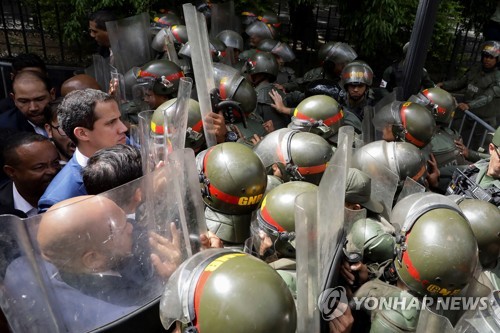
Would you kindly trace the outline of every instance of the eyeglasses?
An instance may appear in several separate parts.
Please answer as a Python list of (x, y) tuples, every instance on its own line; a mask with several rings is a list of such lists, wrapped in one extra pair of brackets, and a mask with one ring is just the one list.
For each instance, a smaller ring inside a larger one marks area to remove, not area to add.
[(60, 125), (56, 126), (55, 126), (50, 123), (49, 122), (49, 126), (54, 129), (58, 132), (60, 136), (67, 136), (63, 130), (62, 129)]

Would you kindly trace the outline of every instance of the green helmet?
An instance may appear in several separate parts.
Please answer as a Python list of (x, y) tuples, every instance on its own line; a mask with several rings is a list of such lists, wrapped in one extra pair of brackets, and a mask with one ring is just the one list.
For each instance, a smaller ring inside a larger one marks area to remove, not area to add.
[(165, 59), (154, 60), (141, 67), (137, 74), (137, 80), (140, 84), (141, 82), (151, 83), (153, 92), (158, 95), (169, 96), (174, 96), (177, 92), (180, 80), (184, 75), (180, 67), (173, 62)]
[(154, 17), (153, 21), (154, 21), (156, 26), (165, 27), (181, 24), (181, 20), (179, 18), (174, 12), (170, 11), (167, 12)]
[(496, 266), (498, 258), (500, 254), (500, 210), (494, 205), (486, 201), (475, 199), (463, 199), (458, 205), (468, 220), (471, 226), (477, 241), (479, 250), (479, 258), (481, 265), (484, 269), (490, 269)]
[(392, 126), (392, 133), (397, 141), (402, 141), (409, 142), (420, 148), (425, 147), (431, 140), (435, 131), (436, 123), (434, 118), (428, 109), (416, 103), (395, 101), (382, 107), (375, 115), (373, 121), (374, 126), (379, 130), (383, 130), (387, 126)]
[(431, 111), (437, 123), (448, 124), (452, 121), (457, 105), (455, 98), (448, 92), (438, 87), (430, 88), (424, 90), (415, 96), (410, 97), (411, 101), (419, 104), (424, 106)]
[(257, 19), (267, 24), (271, 24), (273, 27), (278, 28), (280, 25), (279, 19), (277, 14), (271, 11), (267, 10), (265, 10), (262, 14), (257, 17)]
[(296, 332), (296, 312), (295, 305), (292, 295), (284, 281), (276, 271), (264, 262), (248, 254), (224, 249), (211, 249), (197, 253), (182, 264), (168, 280), (160, 301), (160, 318), (163, 326), (167, 329), (178, 320), (188, 327), (182, 332), (196, 332), (201, 333), (224, 332), (230, 331), (236, 333), (264, 332), (283, 333)]
[[(188, 117), (187, 124), (188, 128), (186, 134), (186, 140), (185, 144), (186, 148), (191, 148), (196, 151), (198, 149), (205, 143), (203, 129), (203, 125), (201, 117), (201, 113), (199, 104), (196, 100), (190, 99), (188, 107)], [(153, 114), (151, 121), (151, 131), (156, 135), (164, 135), (164, 118), (163, 114), (165, 110), (168, 116), (174, 116), (177, 98), (173, 98), (165, 102), (158, 107)]]
[(473, 275), (477, 264), (478, 256), (477, 244), (472, 229), (460, 209), (451, 199), (439, 194), (428, 192), (412, 194), (404, 198), (395, 205), (392, 211), (390, 221), (403, 227), (397, 239), (395, 267), (399, 278), (411, 290), (422, 296), (454, 296), (467, 286)]
[(481, 51), (482, 54), (486, 54), (491, 56), (497, 58), (497, 61), (500, 54), (500, 42), (491, 40), (489, 41), (485, 41), (482, 46)]
[(275, 163), (280, 170), (285, 181), (292, 180), (300, 180), (309, 182), (317, 185), (319, 182), (333, 153), (331, 148), (327, 141), (316, 134), (283, 128), (272, 132), (264, 137), (254, 148), (254, 152), (259, 156), (268, 172), (272, 174), (272, 167)]
[[(216, 38), (209, 38), (209, 51), (212, 57), (212, 61), (214, 62), (218, 62), (222, 60), (225, 56), (226, 54), (226, 45), (220, 40)], [(179, 55), (184, 57), (191, 58), (191, 54), (189, 41), (183, 45), (179, 51)]]
[(238, 59), (242, 62), (246, 62), (252, 56), (258, 52), (258, 50), (256, 49), (249, 49), (244, 51), (239, 54)]
[(235, 31), (231, 30), (223, 30), (217, 34), (216, 38), (223, 42), (226, 46), (235, 49), (242, 51), (244, 50), (244, 43), (243, 39), (241, 35)]
[(242, 144), (231, 142), (227, 142), (216, 145), (197, 155), (197, 166), (200, 173), (200, 182), (202, 185), (202, 192), (205, 203), (212, 209), (226, 214), (239, 215), (249, 213), (258, 207), (263, 197), (267, 184), (267, 177), (265, 169), (259, 157), (248, 147)]
[[(302, 193), (309, 191), (317, 191), (317, 186), (310, 183), (299, 181), (292, 181), (278, 186), (269, 192), (265, 197), (260, 207), (255, 214), (256, 216), (252, 223), (251, 231), (254, 246), (262, 259), (276, 251), (282, 257), (295, 258), (295, 247), (290, 242), (295, 240), (295, 198)], [(266, 244), (262, 239), (266, 236), (270, 238), (272, 244)]]
[(174, 25), (163, 28), (156, 33), (151, 43), (153, 49), (159, 52), (163, 52), (165, 45), (165, 38), (169, 38), (175, 45), (182, 45), (188, 41), (187, 34), (187, 29), (185, 25)]
[(219, 63), (214, 63), (214, 78), (216, 87), (219, 89), (220, 98), (223, 100), (230, 100), (238, 102), (243, 112), (247, 115), (251, 113), (255, 108), (257, 104), (257, 96), (255, 90), (248, 81), (241, 75), (239, 71), (227, 65)]
[[(400, 187), (402, 187), (404, 181), (408, 177), (422, 184), (423, 184), (427, 175), (427, 163), (421, 150), (414, 145), (404, 142), (388, 142), (381, 140), (364, 145), (353, 154), (351, 162), (351, 166), (361, 170), (371, 175), (376, 174), (383, 174), (385, 169), (389, 169), (396, 174), (399, 175)], [(377, 172), (380, 167), (381, 172)], [(373, 163), (374, 159), (377, 163)]]
[(325, 138), (328, 138), (336, 134), (341, 126), (343, 126), (344, 114), (342, 108), (334, 98), (324, 95), (316, 95), (304, 98), (294, 110), (292, 120), (288, 126), (289, 128), (318, 134)]
[(342, 71), (341, 78), (341, 87), (343, 87), (345, 91), (347, 89), (346, 85), (351, 84), (355, 85), (364, 84), (368, 86), (372, 86), (373, 76), (373, 71), (370, 66), (364, 63), (357, 61), (353, 61), (345, 66)]
[(254, 54), (246, 61), (244, 71), (245, 74), (254, 75), (252, 74), (264, 73), (269, 74), (272, 78), (272, 80), (275, 80), (278, 74), (279, 70), (279, 66), (277, 61), (275, 57), (271, 53), (267, 52), (258, 52)]
[(347, 64), (351, 62), (357, 58), (357, 54), (353, 48), (346, 43), (338, 42), (327, 42), (321, 46), (318, 52), (318, 58), (321, 64), (328, 61), (338, 64)]
[(264, 39), (257, 45), (257, 49), (261, 51), (269, 52), (275, 55), (280, 57), (285, 62), (289, 62), (295, 60), (295, 55), (293, 51), (288, 44), (276, 40), (270, 39)]
[(274, 27), (270, 24), (267, 24), (261, 21), (256, 21), (252, 23), (245, 29), (246, 34), (249, 36), (256, 36), (260, 38), (261, 39), (265, 39), (269, 38), (272, 39), (276, 39), (278, 36), (278, 34)]
[(395, 238), (393, 235), (385, 231), (382, 226), (381, 223), (371, 218), (362, 218), (353, 223), (346, 240), (353, 242), (356, 249), (363, 249), (363, 262), (368, 264), (373, 263), (381, 263), (390, 259), (393, 259), (394, 254)]

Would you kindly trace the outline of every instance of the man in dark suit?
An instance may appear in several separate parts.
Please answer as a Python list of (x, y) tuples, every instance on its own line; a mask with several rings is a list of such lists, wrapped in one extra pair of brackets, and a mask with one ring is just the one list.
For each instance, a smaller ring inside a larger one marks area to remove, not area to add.
[(7, 212), (13, 212), (17, 210), (19, 216), (31, 216), (37, 214), (37, 207), (38, 201), (51, 181), (56, 175), (60, 169), (59, 158), (58, 152), (50, 140), (45, 137), (35, 133), (23, 132), (19, 132), (11, 136), (5, 146), (2, 154), (4, 162), (3, 170), (11, 180), (0, 186), (0, 196), (2, 199), (0, 203), (0, 211)]
[(108, 94), (98, 90), (90, 89), (72, 91), (66, 96), (58, 108), (58, 121), (64, 132), (77, 146), (73, 156), (66, 165), (50, 184), (39, 201), (38, 206), (40, 212), (44, 212), (54, 204), (63, 200), (77, 196), (87, 194), (82, 180), (81, 171), (86, 165), (89, 158), (98, 150), (104, 148), (126, 143), (126, 134), (127, 129), (120, 119), (120, 112), (116, 101)]
[(44, 111), (50, 101), (54, 99), (55, 95), (55, 90), (50, 87), (50, 83), (47, 77), (39, 72), (26, 70), (19, 73), (14, 77), (13, 88), (11, 96), (14, 101), (15, 107), (5, 112), (0, 115), (0, 128), (11, 128), (20, 131), (24, 131), (35, 132), (42, 135), (47, 136), (44, 127), (45, 120), (44, 117)]

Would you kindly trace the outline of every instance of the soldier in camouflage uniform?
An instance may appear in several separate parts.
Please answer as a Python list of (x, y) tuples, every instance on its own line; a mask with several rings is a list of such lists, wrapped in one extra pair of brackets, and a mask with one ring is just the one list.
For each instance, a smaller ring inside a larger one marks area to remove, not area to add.
[[(277, 60), (270, 52), (259, 52), (251, 56), (246, 62), (244, 70), (245, 74), (247, 74), (250, 81), (255, 88), (257, 95), (257, 106), (254, 112), (264, 120), (264, 125), (267, 131), (271, 132), (274, 130), (287, 127), (287, 126), (290, 121), (290, 116), (279, 112), (272, 107), (273, 101), (270, 94), (274, 87), (273, 83), (276, 79), (279, 67)], [(279, 91), (279, 95), (283, 95), (283, 92)]]
[(333, 96), (337, 101), (345, 95), (345, 94), (339, 84), (341, 72), (346, 65), (357, 58), (357, 53), (348, 44), (339, 42), (327, 42), (318, 50), (318, 56), (321, 66), (306, 72), (302, 78), (297, 80), (303, 92), (306, 86), (313, 81), (320, 79), (325, 79), (332, 80), (336, 86), (335, 96)]
[(270, 52), (275, 56), (278, 62), (279, 66), (279, 71), (274, 85), (279, 89), (283, 90), (284, 92), (297, 90), (298, 86), (296, 81), (295, 72), (291, 67), (285, 66), (285, 63), (291, 62), (295, 59), (295, 55), (289, 45), (285, 43), (278, 41), (270, 39), (265, 39), (258, 44), (257, 49), (261, 51)]
[(349, 111), (354, 114), (362, 121), (364, 117), (365, 106), (375, 106), (374, 93), (371, 87), (373, 79), (373, 71), (369, 65), (361, 61), (353, 61), (344, 68), (341, 75), (341, 86), (347, 94), (339, 102), (343, 107), (343, 109)]
[[(405, 58), (409, 47), (409, 42), (404, 45), (403, 50), (403, 59), (397, 60), (392, 64), (384, 70), (380, 84), (380, 88), (386, 89), (388, 92), (392, 92), (395, 87), (401, 87), (403, 79), (403, 71)], [(435, 86), (434, 82), (430, 78), (429, 74), (425, 68), (423, 68), (422, 71), (421, 88), (430, 88)]]
[[(456, 80), (441, 82), (436, 85), (448, 91), (461, 91), (465, 89), (463, 97), (457, 107), (457, 113), (455, 119), (463, 119), (463, 111), (468, 110), (472, 112), (480, 118), (495, 128), (497, 126), (496, 121), (496, 113), (499, 105), (500, 89), (500, 72), (497, 67), (500, 54), (500, 42), (494, 41), (488, 41), (483, 44), (481, 55), (481, 63), (469, 69), (464, 76)], [(479, 148), (481, 138), (481, 134), (477, 130), (474, 134), (473, 139), (469, 148), (475, 149)], [(463, 137), (468, 137), (471, 131), (472, 124), (466, 122), (463, 132)], [(453, 126), (459, 126), (461, 122), (455, 122)]]
[(500, 131), (500, 127), (498, 127), (488, 148), (489, 148), (490, 158), (481, 160), (469, 166), (464, 172), (465, 176), (466, 176), (482, 188), (486, 190), (491, 196), (491, 202), (500, 208)]

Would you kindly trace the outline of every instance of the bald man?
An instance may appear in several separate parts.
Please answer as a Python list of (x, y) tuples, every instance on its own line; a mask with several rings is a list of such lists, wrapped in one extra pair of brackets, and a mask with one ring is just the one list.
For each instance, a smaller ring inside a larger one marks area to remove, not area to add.
[(89, 88), (97, 90), (102, 90), (98, 83), (93, 77), (86, 74), (79, 74), (70, 78), (63, 82), (61, 86), (61, 96), (63, 97), (72, 91), (77, 90), (81, 90)]

